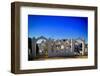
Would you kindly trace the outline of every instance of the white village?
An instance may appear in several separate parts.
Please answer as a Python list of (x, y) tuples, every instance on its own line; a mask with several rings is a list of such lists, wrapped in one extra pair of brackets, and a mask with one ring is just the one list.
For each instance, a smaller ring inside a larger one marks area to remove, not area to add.
[(37, 59), (42, 58), (49, 58), (60, 57), (58, 58), (62, 57), (66, 58), (70, 57), (74, 57), (78, 56), (76, 57), (87, 56), (88, 54), (88, 46), (87, 48), (88, 44), (86, 44), (84, 38), (70, 39), (65, 38), (67, 39), (57, 39), (47, 38), (43, 36), (42, 36), (35, 38), (34, 36), (31, 40), (31, 38), (28, 39), (29, 44), (28, 48), (28, 52), (29, 60), (34, 60), (35, 58), (39, 58)]

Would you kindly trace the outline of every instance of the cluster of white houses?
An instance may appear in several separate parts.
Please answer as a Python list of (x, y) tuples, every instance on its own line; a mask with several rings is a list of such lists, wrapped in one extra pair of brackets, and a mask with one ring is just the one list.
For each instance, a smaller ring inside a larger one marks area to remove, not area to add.
[(32, 40), (30, 37), (28, 40), (29, 44), (28, 42), (29, 46), (28, 45), (29, 49), (28, 50), (29, 54), (29, 58), (32, 59), (36, 57), (36, 56), (40, 56), (53, 57), (64, 57), (62, 56), (66, 57), (70, 56), (83, 55), (87, 54), (88, 50), (87, 51), (88, 48), (86, 44), (85, 45), (85, 40), (83, 39), (62, 39), (54, 40), (56, 39), (47, 38), (42, 36), (37, 38), (33, 37)]

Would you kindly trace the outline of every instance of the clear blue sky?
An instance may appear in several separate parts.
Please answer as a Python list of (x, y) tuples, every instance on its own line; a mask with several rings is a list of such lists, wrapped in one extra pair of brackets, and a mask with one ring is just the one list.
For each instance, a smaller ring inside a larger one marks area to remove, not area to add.
[(32, 38), (33, 37), (38, 37), (43, 36), (49, 38), (58, 39), (73, 38), (73, 39), (78, 38), (85, 38), (86, 42), (88, 41), (88, 18), (86, 17), (79, 17), (63, 16), (58, 16), (42, 15), (28, 15), (28, 36)]

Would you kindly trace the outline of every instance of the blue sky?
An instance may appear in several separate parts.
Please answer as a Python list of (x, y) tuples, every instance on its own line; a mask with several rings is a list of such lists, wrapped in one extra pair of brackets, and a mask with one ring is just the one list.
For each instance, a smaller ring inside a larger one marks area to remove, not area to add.
[(71, 38), (75, 39), (76, 38), (85, 38), (86, 42), (88, 41), (88, 18), (86, 17), (75, 17), (71, 16), (73, 17), (69, 16), (58, 16), (42, 15), (28, 15), (28, 36), (32, 38), (33, 37), (38, 37), (43, 36), (49, 38), (58, 39), (62, 39), (69, 38), (67, 39)]

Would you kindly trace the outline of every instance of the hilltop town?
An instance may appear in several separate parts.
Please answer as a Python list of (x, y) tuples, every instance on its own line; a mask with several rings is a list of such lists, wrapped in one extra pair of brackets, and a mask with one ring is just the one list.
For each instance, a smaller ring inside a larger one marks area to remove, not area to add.
[(66, 39), (68, 38), (64, 39), (57, 39), (47, 38), (43, 36), (41, 36), (37, 38), (33, 37), (34, 38), (28, 38), (28, 52), (29, 60), (32, 60), (36, 58), (43, 58), (58, 57), (66, 57), (81, 56), (87, 56), (88, 54), (88, 44), (86, 44), (84, 38), (74, 39)]

